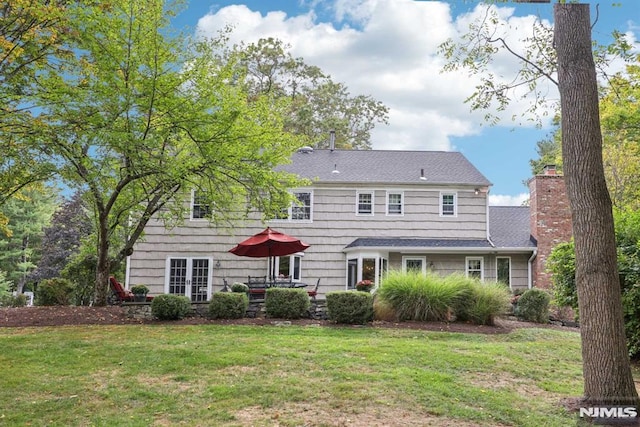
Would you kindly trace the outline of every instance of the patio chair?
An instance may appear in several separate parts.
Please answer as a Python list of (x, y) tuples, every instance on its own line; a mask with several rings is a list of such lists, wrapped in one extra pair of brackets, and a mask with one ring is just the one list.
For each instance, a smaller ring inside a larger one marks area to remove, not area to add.
[[(113, 276), (109, 278), (111, 291), (107, 297), (107, 302), (111, 305), (120, 304), (124, 302), (134, 302), (134, 295), (130, 290), (125, 289)], [(147, 296), (146, 299), (147, 302), (151, 302), (153, 300), (153, 296)]]
[(321, 279), (319, 277), (313, 289), (307, 291), (308, 295), (314, 300), (315, 300), (318, 292), (319, 284)]

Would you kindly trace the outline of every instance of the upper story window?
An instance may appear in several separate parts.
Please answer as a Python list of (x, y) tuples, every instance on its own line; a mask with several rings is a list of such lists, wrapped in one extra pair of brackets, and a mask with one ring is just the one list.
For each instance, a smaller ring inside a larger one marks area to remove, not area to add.
[(291, 220), (297, 221), (304, 220), (311, 220), (312, 203), (312, 196), (310, 192), (297, 192), (293, 194), (298, 199), (298, 203), (291, 207)]
[(356, 211), (357, 215), (374, 215), (374, 192), (357, 192), (357, 204)]
[(202, 194), (197, 192), (198, 191), (192, 190), (191, 211), (191, 220), (207, 219), (211, 218), (211, 207), (206, 201)]
[(387, 192), (387, 215), (401, 215), (404, 213), (403, 206), (403, 192)]
[(481, 257), (466, 257), (466, 276), (472, 278), (476, 278), (482, 280), (484, 279), (483, 258)]
[(441, 192), (440, 195), (440, 216), (457, 216), (457, 194), (453, 193)]
[(298, 192), (293, 192), (298, 201), (288, 208), (283, 210), (281, 215), (276, 216), (275, 220), (306, 221), (312, 221), (312, 192), (306, 191), (307, 192), (302, 191)]

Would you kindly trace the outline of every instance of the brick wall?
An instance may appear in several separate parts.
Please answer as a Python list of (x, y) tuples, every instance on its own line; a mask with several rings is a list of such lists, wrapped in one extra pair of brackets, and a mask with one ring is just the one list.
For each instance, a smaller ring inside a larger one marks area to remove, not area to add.
[(558, 174), (553, 166), (547, 166), (542, 174), (534, 177), (529, 181), (530, 201), (530, 221), (531, 233), (537, 242), (538, 253), (533, 265), (533, 287), (550, 288), (550, 274), (546, 270), (546, 260), (554, 246), (559, 243), (569, 241), (572, 235), (572, 228), (571, 215), (563, 176)]

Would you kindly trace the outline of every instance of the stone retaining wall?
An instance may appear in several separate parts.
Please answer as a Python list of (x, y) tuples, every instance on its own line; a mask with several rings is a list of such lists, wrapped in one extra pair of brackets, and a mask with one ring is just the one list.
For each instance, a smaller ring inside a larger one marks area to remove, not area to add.
[[(151, 302), (126, 302), (121, 305), (127, 313), (127, 317), (138, 319), (152, 319)], [(328, 318), (325, 300), (312, 300), (308, 315), (307, 317), (316, 320), (327, 320)], [(252, 318), (265, 316), (265, 309), (263, 301), (259, 302), (251, 301), (244, 317)], [(190, 316), (195, 317), (207, 317), (209, 302), (191, 302), (192, 311)]]

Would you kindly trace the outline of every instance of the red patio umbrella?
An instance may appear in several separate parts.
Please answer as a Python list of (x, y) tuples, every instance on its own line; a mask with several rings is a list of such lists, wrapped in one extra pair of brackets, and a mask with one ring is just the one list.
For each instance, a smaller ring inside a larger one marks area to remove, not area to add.
[(238, 256), (255, 257), (269, 257), (270, 261), (269, 266), (271, 279), (274, 279), (275, 273), (272, 267), (271, 258), (277, 256), (284, 256), (289, 255), (306, 250), (310, 246), (299, 239), (267, 227), (265, 230), (241, 242), (228, 251)]

